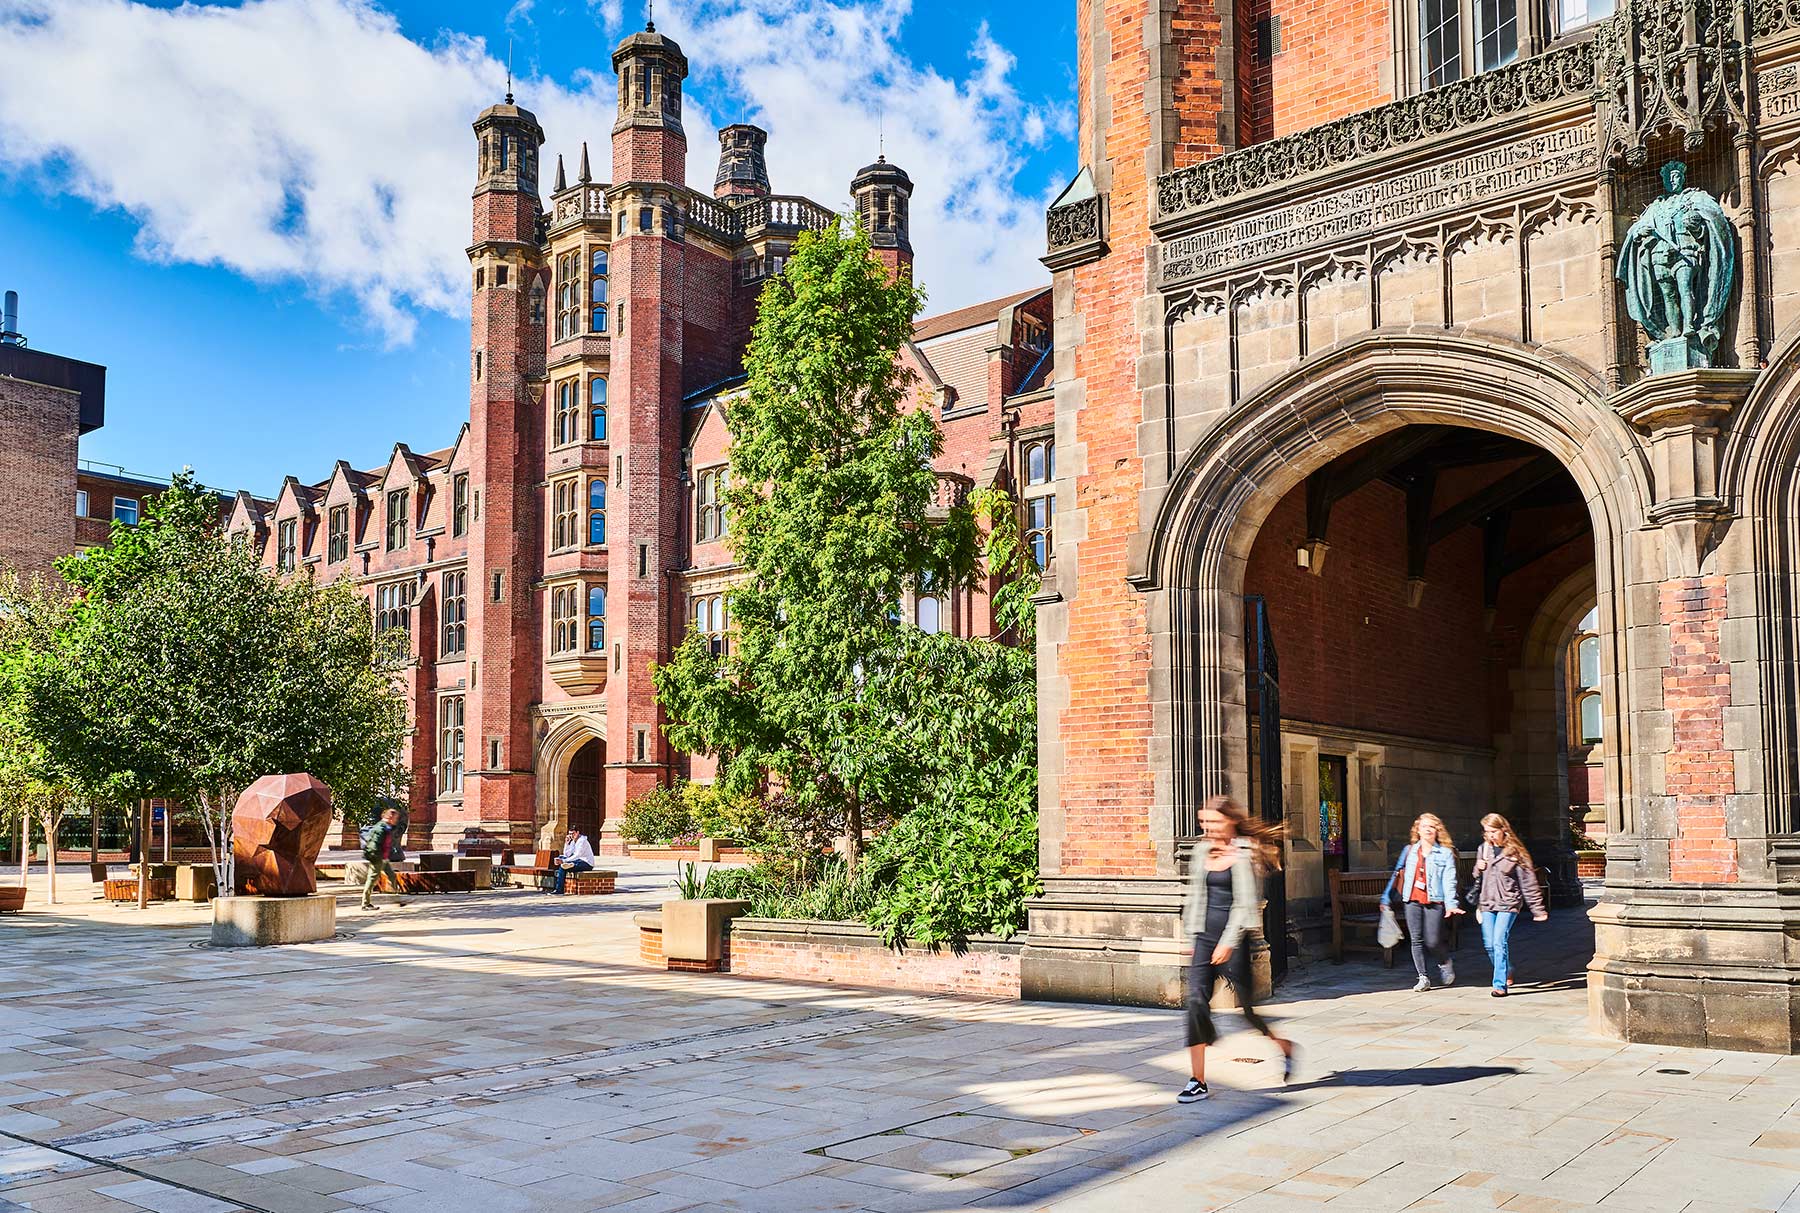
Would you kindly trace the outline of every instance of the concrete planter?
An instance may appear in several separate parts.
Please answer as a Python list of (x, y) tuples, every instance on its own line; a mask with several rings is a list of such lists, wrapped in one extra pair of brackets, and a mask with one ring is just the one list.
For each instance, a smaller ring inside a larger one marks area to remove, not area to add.
[(336, 932), (336, 897), (332, 894), (314, 894), (309, 896), (283, 898), (251, 896), (222, 897), (215, 900), (211, 942), (214, 947), (265, 946), (316, 941), (331, 938)]
[(863, 923), (790, 920), (741, 917), (729, 924), (731, 974), (921, 992), (1009, 998), (1019, 998), (1021, 940), (984, 936), (970, 939), (962, 949), (910, 947), (891, 949), (877, 932)]

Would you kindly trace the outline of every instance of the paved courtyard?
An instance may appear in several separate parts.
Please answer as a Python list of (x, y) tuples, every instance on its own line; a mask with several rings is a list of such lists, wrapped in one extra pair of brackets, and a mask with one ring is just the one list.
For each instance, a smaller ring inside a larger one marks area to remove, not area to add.
[(966, 1207), (1077, 1210), (1468, 1210), (1800, 1210), (1800, 1059), (1623, 1045), (1590, 1035), (1583, 1020), (1586, 922), (1573, 910), (1518, 934), (1520, 993), (1493, 1000), (1475, 932), (1463, 938), (1461, 983), (1448, 991), (1410, 994), (1406, 971), (1366, 957), (1299, 968), (1270, 1009), (1302, 1047), (1302, 1073), (1285, 1089), (1266, 1043), (1235, 1029), (1214, 1052), (1212, 1102), (1182, 1107), (1171, 1098), (1186, 1072), (1176, 1016), (1168, 1012), (916, 996), (662, 973), (637, 966), (631, 912), (662, 901), (669, 879), (663, 866), (626, 864), (617, 897), (556, 900), (526, 891), (431, 899), (365, 914), (345, 898), (335, 941), (250, 952), (205, 949), (202, 910), (161, 906), (144, 913), (91, 901), (84, 877), (64, 879), (65, 906), (0, 919), (0, 1210), (86, 1211), (573, 1210), (946, 1210)]

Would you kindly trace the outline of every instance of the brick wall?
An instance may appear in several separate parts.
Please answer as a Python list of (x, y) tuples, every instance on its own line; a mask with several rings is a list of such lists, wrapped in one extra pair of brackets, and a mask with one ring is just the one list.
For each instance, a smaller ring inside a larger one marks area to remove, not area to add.
[[(1157, 862), (1149, 825), (1153, 792), (1148, 745), (1153, 723), (1149, 695), (1151, 644), (1142, 598), (1127, 582), (1128, 544), (1140, 525), (1138, 498), (1146, 472), (1136, 439), (1144, 408), (1137, 375), (1139, 348), (1136, 302), (1145, 290), (1149, 189), (1145, 171), (1152, 138), (1142, 62), (1155, 48), (1144, 46), (1146, 5), (1142, 0), (1081, 0), (1076, 28), (1102, 26), (1109, 50), (1103, 99), (1080, 93), (1082, 146), (1090, 146), (1098, 104), (1103, 107), (1106, 156), (1102, 183), (1111, 190), (1111, 255), (1072, 271), (1072, 304), (1058, 303), (1059, 385), (1058, 419), (1072, 441), (1060, 454), (1059, 527), (1064, 536), (1085, 536), (1072, 545), (1058, 541), (1058, 587), (1066, 604), (1063, 634), (1043, 638), (1055, 655), (1055, 669), (1066, 683), (1057, 731), (1064, 760), (1056, 792), (1064, 817), (1060, 839), (1046, 840), (1046, 873), (1068, 876), (1152, 875)], [(1093, 79), (1093, 43), (1084, 36), (1079, 51), (1083, 82)]]
[(1319, 576), (1298, 566), (1295, 553), (1305, 536), (1305, 488), (1290, 491), (1265, 522), (1253, 548), (1245, 578), (1245, 592), (1266, 594), (1279, 659), (1282, 712), (1289, 718), (1474, 745), (1490, 744), (1488, 637), (1483, 624), (1481, 535), (1474, 527), (1463, 528), (1430, 549), (1421, 606), (1408, 607), (1404, 493), (1379, 481), (1359, 489), (1333, 506), (1329, 529), (1330, 550)]
[[(846, 924), (795, 924), (788, 930), (762, 920), (735, 920), (728, 936), (730, 948), (726, 970), (736, 975), (936, 993), (1005, 998), (1019, 998), (1019, 944), (972, 940), (967, 951), (886, 948), (871, 930)], [(821, 938), (814, 931), (828, 931), (833, 938)]]
[(25, 572), (52, 573), (52, 561), (75, 551), (75, 503), (79, 394), (10, 377), (0, 377), (0, 420), (4, 425), (5, 442), (0, 442), (0, 562)]
[(1664, 758), (1664, 788), (1675, 817), (1675, 835), (1670, 844), (1671, 876), (1677, 882), (1736, 882), (1737, 876), (1735, 844), (1728, 835), (1725, 816), (1726, 798), (1736, 791), (1733, 757), (1724, 740), (1724, 718), (1731, 699), (1730, 668), (1720, 653), (1720, 625), (1727, 612), (1726, 577), (1704, 576), (1666, 581), (1660, 588), (1661, 619), (1669, 628), (1669, 659), (1662, 672), (1663, 704), (1672, 721), (1673, 744)]

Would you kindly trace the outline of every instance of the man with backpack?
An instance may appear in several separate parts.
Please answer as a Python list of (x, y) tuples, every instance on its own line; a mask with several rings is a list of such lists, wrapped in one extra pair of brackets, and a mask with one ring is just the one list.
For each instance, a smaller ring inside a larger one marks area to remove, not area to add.
[[(362, 854), (366, 864), (363, 887), (361, 909), (375, 909), (371, 896), (382, 873), (386, 873), (393, 881), (395, 888), (399, 890), (399, 881), (392, 865), (392, 859), (398, 848), (399, 810), (391, 806), (383, 810), (379, 821), (365, 828), (361, 834)], [(403, 897), (398, 897), (398, 904), (405, 905), (408, 901)]]

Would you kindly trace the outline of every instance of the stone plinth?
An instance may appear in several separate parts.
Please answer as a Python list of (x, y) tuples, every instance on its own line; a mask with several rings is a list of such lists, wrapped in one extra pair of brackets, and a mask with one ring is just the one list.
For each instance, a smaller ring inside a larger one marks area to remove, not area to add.
[(493, 881), (494, 855), (473, 855), (459, 854), (454, 857), (452, 870), (458, 872), (470, 872), (474, 874), (474, 884), (477, 889), (489, 888)]
[(692, 899), (664, 902), (662, 918), (664, 955), (672, 967), (677, 967), (676, 962), (684, 962), (682, 967), (705, 966), (708, 971), (716, 971), (722, 958), (725, 924), (748, 911), (748, 901), (725, 899)]
[(336, 898), (329, 894), (314, 894), (302, 897), (235, 896), (218, 898), (213, 902), (214, 914), (211, 942), (214, 947), (264, 946), (329, 939), (334, 935), (336, 923)]

